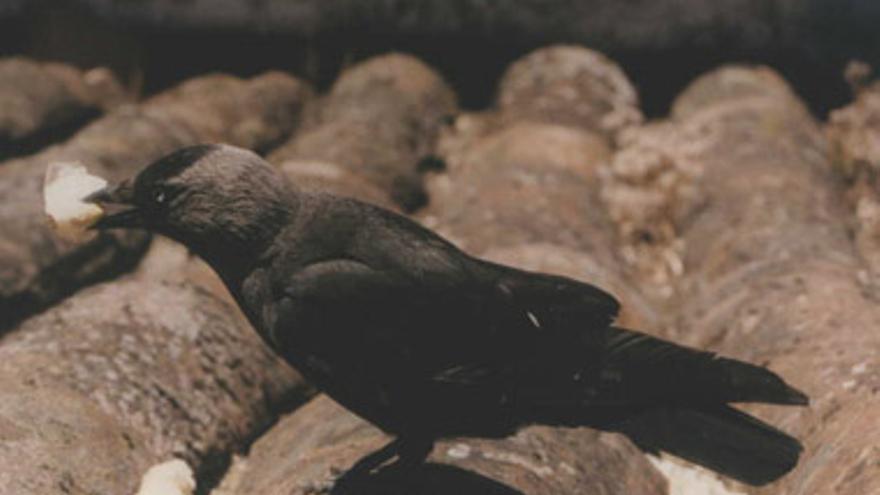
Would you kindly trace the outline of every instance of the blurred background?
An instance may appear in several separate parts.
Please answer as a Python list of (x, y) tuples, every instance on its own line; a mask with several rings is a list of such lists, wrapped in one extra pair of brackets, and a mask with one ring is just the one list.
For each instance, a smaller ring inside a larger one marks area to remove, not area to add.
[(747, 61), (772, 65), (797, 88), (815, 112), (821, 114), (847, 101), (849, 91), (841, 75), (846, 62), (856, 58), (874, 64), (880, 56), (879, 3), (867, 0), (524, 0), (182, 0), (3, 0), (0, 4), (0, 55), (22, 54), (41, 59), (65, 61), (84, 68), (110, 66), (132, 90), (152, 94), (190, 76), (208, 71), (224, 71), (249, 76), (270, 68), (289, 70), (325, 88), (345, 65), (393, 49), (413, 53), (445, 75), (466, 107), (483, 107), (492, 96), (497, 76), (518, 56), (537, 47), (559, 42), (580, 43), (600, 51), (621, 64), (639, 91), (646, 114), (653, 116), (665, 113), (674, 95), (696, 76), (724, 62)]

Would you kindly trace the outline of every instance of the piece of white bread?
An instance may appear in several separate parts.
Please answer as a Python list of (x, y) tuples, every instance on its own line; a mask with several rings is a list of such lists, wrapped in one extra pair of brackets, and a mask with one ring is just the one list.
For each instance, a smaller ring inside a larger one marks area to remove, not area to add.
[(52, 226), (58, 236), (68, 241), (77, 242), (89, 237), (88, 228), (100, 219), (104, 213), (101, 207), (95, 204), (81, 201), (88, 195), (105, 187), (107, 183), (103, 178), (89, 174), (84, 166), (76, 162), (54, 162), (49, 164), (46, 172), (43, 191), (44, 195), (45, 211), (49, 218)]
[(136, 495), (192, 495), (197, 487), (192, 470), (187, 463), (178, 458), (153, 466), (143, 475), (140, 486)]
[(668, 494), (673, 495), (746, 495), (745, 493), (729, 486), (716, 474), (702, 467), (690, 465), (666, 455), (659, 456), (648, 455), (649, 462), (668, 479)]

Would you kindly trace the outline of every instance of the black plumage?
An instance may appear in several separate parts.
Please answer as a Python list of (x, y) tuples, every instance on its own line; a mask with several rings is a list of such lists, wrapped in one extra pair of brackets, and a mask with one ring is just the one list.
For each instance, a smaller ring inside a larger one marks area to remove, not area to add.
[(797, 440), (728, 405), (740, 402), (807, 404), (807, 397), (764, 368), (691, 349), (612, 325), (620, 307), (612, 296), (598, 288), (566, 278), (519, 270), (471, 257), (431, 231), (395, 213), (354, 200), (298, 190), (258, 156), (230, 146), (206, 145), (178, 151), (145, 168), (137, 177), (91, 196), (92, 201), (128, 205), (128, 210), (103, 218), (97, 228), (143, 227), (174, 238), (204, 258), (216, 270), (264, 340), (322, 390), (349, 409), (397, 438), (391, 445), (359, 463), (352, 472), (367, 471), (396, 453), (399, 467), (422, 462), (435, 439), (450, 436), (506, 436), (525, 424), (586, 425), (624, 433), (646, 451), (666, 451), (747, 483), (762, 485), (782, 476), (795, 465), (802, 448)]

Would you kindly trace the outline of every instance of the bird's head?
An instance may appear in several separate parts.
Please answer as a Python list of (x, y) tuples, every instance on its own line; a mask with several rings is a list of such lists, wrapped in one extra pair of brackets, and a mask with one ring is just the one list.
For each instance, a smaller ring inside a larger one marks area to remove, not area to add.
[(288, 218), (295, 205), (295, 196), (284, 176), (253, 152), (231, 146), (211, 144), (188, 147), (174, 152), (147, 166), (135, 177), (110, 186), (89, 196), (85, 200), (101, 205), (108, 213), (94, 225), (94, 229), (139, 228), (165, 235), (182, 243), (206, 259), (227, 256), (253, 256), (255, 250), (269, 242)]

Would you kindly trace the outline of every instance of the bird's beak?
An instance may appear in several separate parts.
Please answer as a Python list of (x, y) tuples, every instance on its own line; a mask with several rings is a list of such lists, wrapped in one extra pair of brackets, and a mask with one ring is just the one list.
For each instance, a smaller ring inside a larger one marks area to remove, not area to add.
[(107, 212), (94, 224), (90, 228), (99, 230), (115, 228), (137, 228), (143, 226), (143, 217), (134, 203), (134, 188), (131, 180), (126, 180), (114, 185), (110, 185), (87, 196), (83, 201), (98, 204)]

